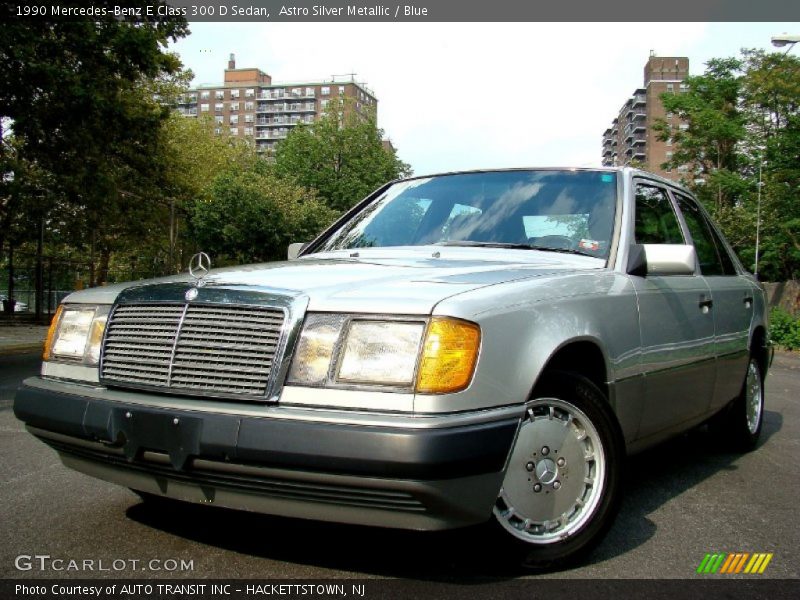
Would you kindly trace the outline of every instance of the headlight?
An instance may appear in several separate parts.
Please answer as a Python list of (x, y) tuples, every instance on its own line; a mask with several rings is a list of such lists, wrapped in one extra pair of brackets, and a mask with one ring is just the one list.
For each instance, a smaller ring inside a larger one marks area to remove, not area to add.
[(65, 360), (71, 362), (79, 362), (89, 365), (98, 365), (101, 343), (110, 306), (87, 306), (77, 305), (65, 306), (61, 305), (58, 309), (51, 324), (45, 343), (43, 357), (45, 361)]
[(372, 383), (380, 385), (409, 386), (413, 384), (416, 364), (425, 323), (420, 322), (413, 323), (370, 321), (353, 321), (350, 326), (339, 369), (337, 381), (345, 383)]
[(311, 314), (307, 316), (295, 353), (288, 379), (290, 384), (336, 387), (345, 386), (380, 387), (424, 393), (449, 393), (465, 389), (471, 382), (480, 346), (480, 329), (476, 324), (445, 317), (404, 321), (367, 318), (355, 315)]
[(313, 385), (322, 385), (327, 383), (335, 346), (339, 339), (346, 317), (343, 315), (309, 314), (305, 322), (302, 335), (299, 340), (288, 378), (290, 382), (294, 382)]

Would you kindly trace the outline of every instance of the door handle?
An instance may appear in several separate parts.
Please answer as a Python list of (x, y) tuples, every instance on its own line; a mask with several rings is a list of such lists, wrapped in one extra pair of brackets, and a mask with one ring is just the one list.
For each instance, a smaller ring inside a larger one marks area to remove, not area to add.
[(752, 306), (753, 300), (753, 296), (745, 296), (743, 299), (743, 303), (749, 308), (751, 304)]
[(704, 314), (709, 312), (713, 305), (713, 299), (707, 299), (702, 296), (698, 304), (701, 310)]

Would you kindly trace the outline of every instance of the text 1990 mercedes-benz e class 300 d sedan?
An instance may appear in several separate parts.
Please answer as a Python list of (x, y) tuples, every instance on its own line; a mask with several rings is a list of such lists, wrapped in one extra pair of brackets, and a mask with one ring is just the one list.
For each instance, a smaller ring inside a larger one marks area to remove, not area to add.
[(190, 274), (75, 292), (64, 300), (50, 330), (40, 377), (26, 380), (16, 396), (15, 411), (31, 433), (56, 449), (68, 467), (134, 489), (150, 500), (165, 497), (288, 516), (428, 531), (484, 523), (495, 530), (492, 540), (520, 554), (528, 566), (550, 566), (581, 555), (609, 529), (619, 503), (623, 457), (707, 421), (740, 449), (753, 448), (762, 427), (764, 377), (771, 360), (763, 289), (743, 267), (707, 214), (686, 189), (648, 173), (627, 169), (539, 169), (466, 172), (393, 181), (366, 198), (309, 244), (291, 247), (290, 261), (206, 271), (204, 254)]

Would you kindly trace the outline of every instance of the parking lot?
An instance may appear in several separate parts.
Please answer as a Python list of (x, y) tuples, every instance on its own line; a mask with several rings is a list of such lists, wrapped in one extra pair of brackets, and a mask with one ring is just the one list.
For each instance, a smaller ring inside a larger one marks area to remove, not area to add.
[[(469, 581), (488, 576), (511, 577), (520, 576), (484, 559), (493, 552), (477, 543), (472, 530), (437, 533), (417, 533), (285, 519), (205, 507), (186, 506), (160, 513), (141, 503), (134, 493), (65, 469), (53, 451), (27, 434), (12, 413), (13, 393), (20, 381), (38, 371), (39, 357), (35, 354), (0, 356), (0, 508), (3, 525), (0, 531), (0, 577), (127, 577), (358, 578), (404, 578), (443, 581)], [(630, 459), (623, 509), (608, 537), (583, 566), (544, 576), (571, 578), (696, 578), (695, 570), (707, 552), (769, 552), (775, 555), (762, 577), (795, 578), (799, 576), (800, 531), (796, 518), (800, 486), (800, 405), (800, 356), (779, 353), (767, 382), (767, 404), (762, 442), (756, 452), (741, 456), (721, 451), (703, 428)], [(45, 555), (66, 560), (91, 560), (96, 571), (101, 563), (108, 572), (41, 570), (36, 562), (30, 570), (19, 570), (19, 555)]]

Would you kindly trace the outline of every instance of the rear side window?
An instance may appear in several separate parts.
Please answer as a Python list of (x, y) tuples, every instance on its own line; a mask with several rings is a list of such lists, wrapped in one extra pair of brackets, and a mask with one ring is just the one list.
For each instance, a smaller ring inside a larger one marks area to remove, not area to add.
[(644, 184), (637, 184), (635, 200), (635, 241), (639, 244), (685, 244), (677, 218), (667, 193), (663, 188)]
[(736, 275), (736, 270), (732, 260), (723, 244), (695, 202), (686, 196), (679, 194), (675, 194), (676, 200), (692, 237), (703, 275), (713, 276), (718, 275)]

